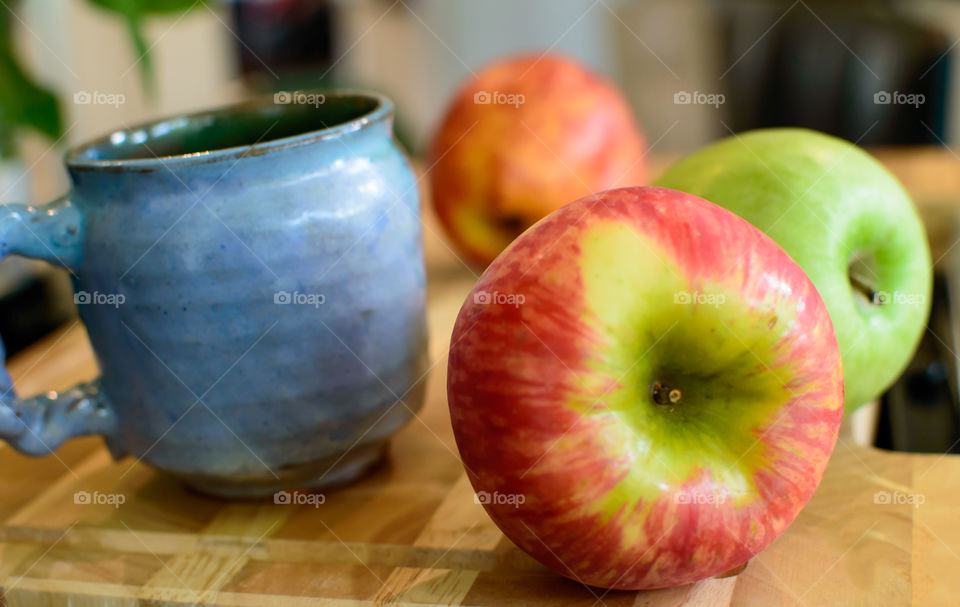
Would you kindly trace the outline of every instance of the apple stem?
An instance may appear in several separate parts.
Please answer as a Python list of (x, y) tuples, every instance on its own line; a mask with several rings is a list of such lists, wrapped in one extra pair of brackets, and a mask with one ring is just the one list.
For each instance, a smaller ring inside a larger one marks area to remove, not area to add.
[(651, 387), (651, 394), (655, 403), (662, 406), (675, 405), (682, 399), (682, 392), (677, 388), (673, 388), (658, 381), (653, 383)]
[(868, 281), (856, 274), (851, 272), (849, 275), (850, 282), (855, 291), (859, 293), (869, 302), (874, 302), (876, 297), (876, 292), (868, 282)]

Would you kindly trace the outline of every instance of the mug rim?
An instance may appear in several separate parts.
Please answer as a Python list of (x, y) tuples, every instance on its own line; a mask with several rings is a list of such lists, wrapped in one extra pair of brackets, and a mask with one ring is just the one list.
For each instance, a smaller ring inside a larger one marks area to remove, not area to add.
[(119, 135), (129, 136), (166, 125), (174, 125), (240, 110), (252, 110), (276, 104), (274, 93), (257, 95), (241, 101), (217, 106), (197, 111), (166, 116), (118, 129), (86, 141), (68, 150), (65, 155), (65, 163), (68, 169), (86, 171), (122, 171), (129, 170), (145, 172), (160, 167), (204, 164), (227, 159), (239, 160), (247, 156), (258, 156), (277, 150), (300, 146), (358, 131), (392, 118), (394, 113), (393, 102), (383, 94), (371, 90), (347, 89), (296, 89), (282, 92), (312, 94), (321, 94), (328, 98), (364, 97), (376, 101), (376, 106), (357, 117), (330, 127), (310, 130), (291, 135), (245, 145), (227, 147), (188, 153), (160, 155), (145, 158), (97, 159), (83, 158), (83, 154), (94, 148), (114, 145), (112, 140)]

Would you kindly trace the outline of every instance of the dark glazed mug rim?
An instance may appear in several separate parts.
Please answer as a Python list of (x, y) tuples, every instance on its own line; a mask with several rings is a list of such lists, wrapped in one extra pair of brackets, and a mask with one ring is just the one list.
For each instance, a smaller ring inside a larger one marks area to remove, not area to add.
[(71, 171), (119, 171), (150, 172), (159, 167), (165, 167), (204, 164), (224, 160), (238, 160), (244, 157), (262, 155), (272, 151), (304, 145), (358, 131), (392, 118), (394, 110), (392, 101), (382, 94), (367, 90), (349, 89), (292, 90), (290, 94), (313, 95), (324, 95), (324, 101), (357, 99), (372, 102), (371, 109), (328, 127), (309, 129), (293, 134), (246, 144), (221, 147), (213, 146), (207, 150), (183, 153), (155, 154), (147, 148), (148, 157), (140, 156), (125, 158), (100, 158), (97, 153), (117, 149), (130, 138), (134, 145), (148, 143), (160, 133), (192, 125), (197, 128), (217, 117), (237, 117), (239, 123), (244, 116), (250, 118), (267, 113), (269, 109), (296, 107), (289, 105), (278, 105), (274, 94), (260, 95), (247, 100), (190, 113), (164, 117), (113, 131), (72, 148), (65, 154), (65, 163)]

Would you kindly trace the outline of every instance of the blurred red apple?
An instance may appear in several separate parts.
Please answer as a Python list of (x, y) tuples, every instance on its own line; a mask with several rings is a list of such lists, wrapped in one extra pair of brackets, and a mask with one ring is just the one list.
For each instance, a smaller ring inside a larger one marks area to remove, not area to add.
[(611, 82), (581, 65), (563, 57), (526, 55), (507, 59), (488, 66), (461, 87), (431, 144), (428, 164), (435, 208), (441, 221), (459, 252), (472, 262), (485, 266), (525, 229), (562, 205), (594, 192), (618, 186), (642, 185), (644, 177), (644, 140), (631, 111), (622, 94)]

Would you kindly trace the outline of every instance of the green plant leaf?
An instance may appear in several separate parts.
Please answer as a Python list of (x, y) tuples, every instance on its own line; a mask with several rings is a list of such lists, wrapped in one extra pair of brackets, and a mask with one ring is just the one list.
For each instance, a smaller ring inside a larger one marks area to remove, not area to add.
[(144, 18), (153, 15), (169, 15), (183, 12), (206, 3), (206, 0), (88, 0), (89, 3), (122, 18), (126, 21), (145, 87), (151, 92), (154, 85), (154, 75), (152, 62), (150, 58), (149, 47), (142, 29)]
[(62, 121), (59, 103), (55, 94), (32, 79), (23, 68), (14, 52), (12, 38), (12, 21), (9, 11), (0, 11), (0, 92), (0, 138), (4, 143), (1, 156), (11, 154), (17, 128), (27, 127), (37, 131), (52, 139), (58, 139), (62, 133)]
[(138, 15), (143, 16), (161, 14), (171, 14), (183, 12), (197, 6), (204, 4), (206, 0), (87, 0), (92, 4), (96, 5), (106, 10), (123, 15)]
[(15, 58), (5, 50), (0, 50), (0, 117), (0, 121), (30, 127), (53, 139), (59, 138), (62, 132), (62, 125), (58, 100), (52, 92), (31, 80), (17, 63)]
[[(6, 0), (6, 10), (0, 10), (0, 158), (15, 153), (15, 132), (20, 128), (30, 128), (43, 134), (52, 139), (57, 139), (62, 135), (63, 127), (60, 105), (55, 94), (35, 81), (23, 68), (13, 47), (12, 30), (20, 0)], [(179, 13), (203, 4), (207, 0), (87, 0), (90, 4), (121, 17), (127, 24), (134, 50), (138, 59), (145, 87), (149, 90), (153, 87), (153, 73), (149, 53), (149, 46), (141, 28), (145, 18), (151, 15), (166, 15)]]

